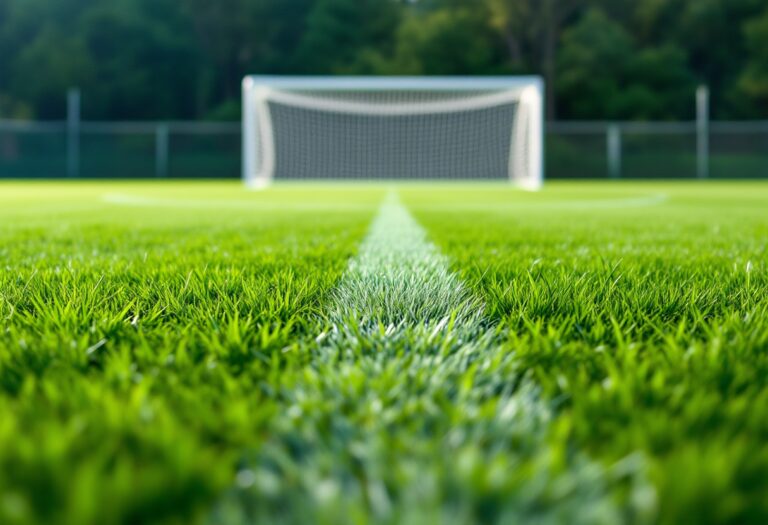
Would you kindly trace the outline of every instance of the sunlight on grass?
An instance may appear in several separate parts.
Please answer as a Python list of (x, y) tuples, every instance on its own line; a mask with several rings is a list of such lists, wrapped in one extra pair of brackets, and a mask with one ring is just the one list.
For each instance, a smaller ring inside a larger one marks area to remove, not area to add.
[[(495, 343), (482, 353), (456, 352), (457, 340), (361, 331), (349, 326), (354, 344), (320, 354), (333, 294), (390, 185), (280, 185), (263, 192), (248, 192), (235, 183), (114, 183), (2, 183), (0, 198), (0, 523), (193, 523), (207, 520), (214, 505), (223, 513), (234, 500), (264, 504), (253, 513), (271, 521), (401, 519), (499, 523), (509, 519), (557, 522), (594, 508), (596, 520), (633, 522), (760, 523), (768, 516), (768, 453), (764, 445), (768, 437), (768, 185), (756, 183), (552, 184), (536, 195), (497, 184), (399, 185), (399, 196), (483, 306)], [(108, 202), (107, 193), (143, 198), (141, 204)], [(593, 463), (610, 476), (598, 485)], [(298, 501), (303, 494), (317, 496), (317, 502)]]

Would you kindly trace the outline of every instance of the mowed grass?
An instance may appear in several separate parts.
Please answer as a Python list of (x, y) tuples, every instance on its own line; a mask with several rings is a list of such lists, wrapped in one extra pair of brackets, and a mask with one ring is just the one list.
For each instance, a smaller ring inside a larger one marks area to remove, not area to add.
[[(241, 451), (262, 441), (277, 405), (269, 402), (268, 386), (280, 372), (283, 352), (314, 324), (324, 298), (338, 280), (378, 205), (376, 192), (329, 192), (249, 194), (238, 185), (108, 185), (31, 183), (0, 186), (0, 320), (0, 523), (188, 523), (203, 516), (221, 491), (230, 485)], [(103, 194), (145, 195), (195, 203), (182, 206), (118, 206), (103, 202)], [(359, 209), (337, 213), (296, 210), (294, 203), (342, 204), (351, 200), (360, 204)], [(269, 201), (271, 208), (259, 212), (259, 203)]]
[(234, 184), (2, 183), (0, 197), (0, 523), (191, 523), (259, 519), (264, 522), (561, 522), (764, 523), (768, 518), (768, 183), (640, 184), (551, 183), (541, 194), (521, 193), (499, 185), (401, 185), (399, 195), (480, 301), (495, 341), (487, 355), (453, 355), (454, 341), (404, 340), (367, 342), (363, 333), (351, 351), (329, 352), (315, 341), (329, 332), (326, 315), (333, 292), (388, 190), (384, 186), (287, 185), (252, 194)]
[[(539, 195), (519, 197), (520, 206), (499, 206), (504, 194), (488, 195), (482, 190), (441, 198), (444, 210), (429, 209), (419, 192), (404, 195), (459, 271), (486, 301), (486, 310), (506, 331), (504, 346), (558, 407), (551, 439), (572, 445), (609, 464), (632, 456), (643, 463), (656, 492), (660, 523), (764, 523), (768, 518), (768, 185), (751, 183), (576, 185), (554, 185)], [(449, 211), (453, 202), (458, 208), (469, 202), (489, 202), (487, 209), (460, 215)]]

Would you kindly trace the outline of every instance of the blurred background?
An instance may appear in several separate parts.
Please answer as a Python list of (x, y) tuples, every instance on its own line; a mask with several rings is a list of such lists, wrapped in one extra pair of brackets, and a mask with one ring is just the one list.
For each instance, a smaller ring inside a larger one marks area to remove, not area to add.
[(245, 74), (416, 75), (487, 75), (540, 74), (547, 87), (547, 177), (552, 178), (768, 178), (768, 0), (61, 0), (0, 0), (0, 178), (238, 178), (240, 174), (240, 84)]

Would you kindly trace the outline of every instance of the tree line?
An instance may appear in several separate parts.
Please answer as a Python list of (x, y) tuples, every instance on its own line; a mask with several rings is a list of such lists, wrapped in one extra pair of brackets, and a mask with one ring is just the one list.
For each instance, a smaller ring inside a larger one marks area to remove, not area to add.
[(580, 119), (673, 120), (693, 117), (693, 94), (698, 84), (709, 84), (713, 95), (713, 116), (723, 119), (768, 119), (768, 2), (762, 0), (135, 0), (0, 0), (0, 118), (62, 118), (65, 91), (75, 85), (83, 92), (83, 115), (92, 119), (237, 119), (240, 111), (240, 83), (244, 74), (481, 75), (542, 74), (547, 81), (547, 111), (550, 118)]

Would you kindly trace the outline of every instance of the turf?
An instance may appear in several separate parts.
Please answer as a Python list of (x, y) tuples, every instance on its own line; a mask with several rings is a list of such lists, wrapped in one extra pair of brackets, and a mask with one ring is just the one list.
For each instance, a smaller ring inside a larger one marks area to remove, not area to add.
[(410, 332), (394, 338), (384, 322), (379, 331), (350, 329), (352, 339), (334, 347), (327, 338), (347, 273), (388, 190), (384, 186), (288, 185), (253, 194), (226, 183), (40, 183), (0, 184), (0, 522), (11, 523), (369, 522), (560, 522), (764, 523), (768, 512), (768, 280), (766, 266), (768, 184), (760, 183), (551, 184), (540, 194), (520, 193), (498, 185), (400, 185), (399, 196), (482, 307), (485, 329), (465, 341)]

